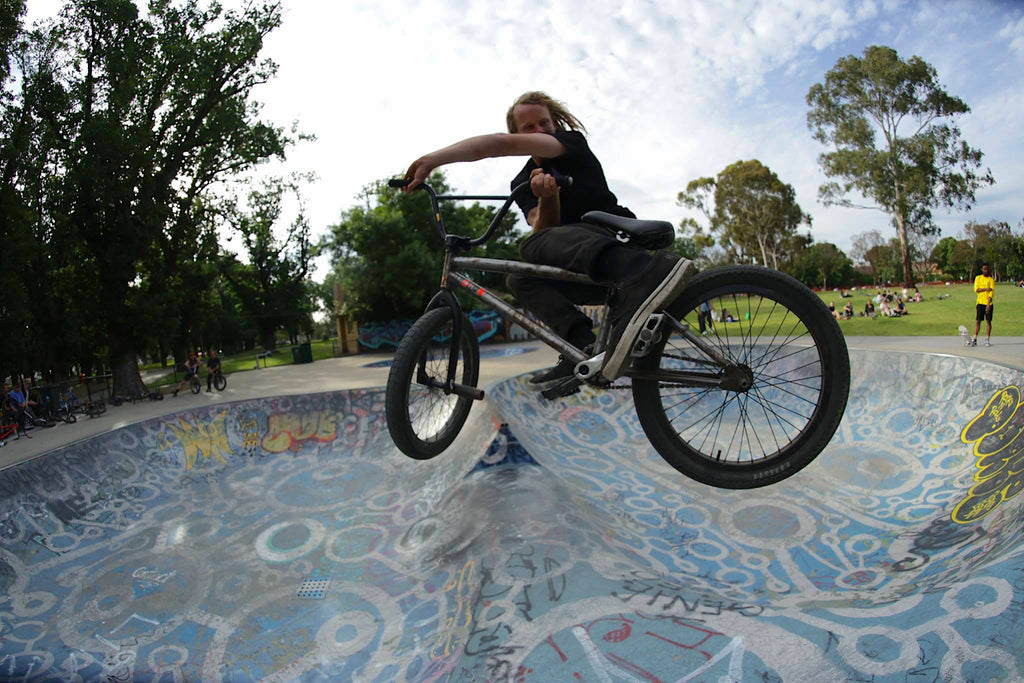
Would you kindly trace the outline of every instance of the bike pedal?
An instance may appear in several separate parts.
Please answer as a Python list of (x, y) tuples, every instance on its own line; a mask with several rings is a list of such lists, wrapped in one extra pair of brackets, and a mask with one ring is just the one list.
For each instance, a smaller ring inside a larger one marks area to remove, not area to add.
[(548, 400), (555, 400), (559, 398), (566, 397), (580, 392), (581, 382), (575, 378), (570, 378), (562, 383), (541, 392), (541, 396)]
[(630, 357), (643, 357), (649, 354), (654, 344), (658, 343), (662, 337), (662, 328), (665, 315), (658, 312), (650, 315), (638, 335), (634, 343), (630, 353)]

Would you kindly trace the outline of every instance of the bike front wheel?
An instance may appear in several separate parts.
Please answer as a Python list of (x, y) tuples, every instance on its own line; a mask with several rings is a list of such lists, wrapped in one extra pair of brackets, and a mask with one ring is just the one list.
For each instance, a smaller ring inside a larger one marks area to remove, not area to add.
[(222, 391), (226, 388), (227, 382), (226, 377), (219, 373), (214, 376), (213, 384), (214, 388), (218, 391)]
[[(389, 431), (396, 446), (406, 455), (415, 459), (432, 459), (451, 445), (467, 418), (474, 399), (450, 393), (446, 394), (443, 388), (448, 376), (453, 328), (452, 311), (447, 306), (430, 310), (417, 320), (402, 339), (394, 357), (386, 388), (385, 407)], [(463, 315), (454, 375), (456, 383), (476, 387), (479, 371), (479, 347), (471, 322)]]
[(190, 389), (193, 394), (198, 394), (201, 390), (201, 383), (197, 377), (193, 376), (189, 382)]
[[(641, 425), (659, 454), (675, 469), (700, 482), (721, 488), (742, 489), (770, 485), (794, 474), (812, 462), (833, 437), (845, 410), (850, 384), (849, 357), (841, 329), (820, 298), (796, 279), (772, 269), (744, 266), (733, 266), (710, 270), (695, 277), (668, 311), (753, 381), (747, 390), (688, 386), (650, 379), (633, 379), (632, 391)], [(714, 374), (721, 366), (683, 335), (665, 333), (647, 356), (636, 360), (635, 368), (648, 374), (662, 369)]]

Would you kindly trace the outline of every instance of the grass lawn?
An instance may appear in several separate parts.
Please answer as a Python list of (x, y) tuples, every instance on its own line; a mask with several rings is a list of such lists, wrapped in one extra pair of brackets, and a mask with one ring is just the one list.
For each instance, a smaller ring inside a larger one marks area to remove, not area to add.
[[(855, 317), (849, 320), (840, 320), (840, 327), (847, 336), (958, 336), (958, 325), (965, 325), (973, 335), (975, 308), (975, 295), (971, 284), (920, 286), (924, 301), (907, 303), (908, 315), (897, 318), (877, 318)], [(1007, 282), (996, 285), (993, 336), (1024, 336), (1024, 289), (1011, 286)], [(817, 293), (826, 304), (834, 302), (837, 310), (842, 310), (848, 300), (852, 302), (855, 313), (863, 312), (865, 303), (880, 290), (872, 288), (852, 290), (852, 298), (843, 300), (835, 290)], [(256, 369), (256, 353), (263, 353), (262, 347), (231, 356), (222, 356), (222, 366), (226, 375)], [(272, 356), (260, 360), (260, 368), (266, 362), (267, 367), (292, 364), (293, 359), (290, 345), (281, 345)], [(311, 342), (314, 362), (333, 357), (333, 341)], [(173, 373), (147, 383), (151, 388), (176, 384), (183, 377), (179, 371), (176, 381)], [(160, 369), (159, 362), (140, 367), (143, 371)], [(936, 297), (941, 294), (950, 296), (941, 300)], [(984, 337), (985, 327), (983, 323), (981, 333)], [(201, 372), (201, 376), (205, 383), (205, 372)]]
[[(908, 315), (897, 318), (877, 318), (855, 317), (849, 320), (840, 320), (840, 325), (847, 336), (957, 336), (959, 325), (966, 325), (970, 334), (974, 333), (976, 296), (971, 284), (949, 285), (925, 285), (920, 287), (924, 302), (907, 302)], [(993, 336), (1024, 336), (1024, 289), (1012, 286), (1007, 283), (997, 283), (994, 300)], [(881, 290), (870, 288), (851, 292), (852, 298), (842, 299), (836, 291), (818, 292), (826, 305), (833, 301), (837, 311), (841, 311), (847, 302), (852, 302), (855, 314), (862, 313), (869, 296), (874, 296)], [(949, 299), (937, 300), (938, 294), (949, 294)], [(986, 326), (983, 322), (979, 336), (985, 336)]]
[[(256, 355), (265, 352), (262, 347), (236, 354), (221, 356), (223, 374), (229, 375), (234, 373), (256, 369)], [(291, 345), (281, 345), (271, 356), (259, 359), (259, 368), (270, 367), (293, 364)], [(311, 348), (314, 362), (333, 357), (333, 341), (311, 341)], [(177, 379), (172, 371), (167, 376), (147, 381), (147, 386), (151, 388), (176, 384), (183, 376), (181, 372), (177, 372)], [(159, 363), (151, 363), (139, 367), (143, 371), (158, 370), (162, 368)], [(205, 384), (205, 366), (200, 372), (200, 376)]]

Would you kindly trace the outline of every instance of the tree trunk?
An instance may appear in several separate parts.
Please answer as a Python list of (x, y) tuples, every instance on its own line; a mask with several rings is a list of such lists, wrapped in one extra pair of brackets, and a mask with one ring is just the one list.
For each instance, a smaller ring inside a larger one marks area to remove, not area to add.
[(113, 394), (117, 396), (131, 396), (138, 395), (146, 391), (146, 387), (141, 378), (136, 352), (124, 352), (113, 359)]
[(903, 215), (897, 211), (896, 216), (898, 233), (900, 238), (901, 250), (901, 256), (903, 268), (904, 282), (904, 287), (911, 288), (915, 286), (912, 269), (905, 221)]

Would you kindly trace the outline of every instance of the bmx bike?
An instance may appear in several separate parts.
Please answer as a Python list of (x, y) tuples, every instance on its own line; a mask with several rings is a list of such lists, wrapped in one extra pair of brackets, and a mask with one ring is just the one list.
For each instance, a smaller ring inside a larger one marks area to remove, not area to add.
[(189, 375), (188, 383), (191, 393), (196, 394), (200, 393), (202, 387), (201, 382), (198, 375), (198, 370), (194, 374)]
[[(399, 343), (387, 381), (385, 407), (389, 432), (398, 449), (413, 459), (429, 459), (449, 448), (465, 422), (473, 402), (484, 398), (484, 391), (476, 387), (479, 376), (479, 350), (476, 336), (454, 293), (460, 291), (496, 310), (575, 363), (575, 382), (542, 393), (549, 400), (572, 394), (584, 383), (596, 390), (630, 389), (642, 429), (661, 457), (676, 470), (697, 481), (720, 488), (743, 489), (765, 486), (787, 478), (811, 463), (831, 440), (844, 413), (850, 385), (849, 358), (843, 334), (821, 299), (799, 281), (778, 271), (754, 266), (725, 266), (696, 274), (674, 302), (649, 317), (637, 338), (619, 342), (632, 344), (625, 374), (613, 384), (600, 375), (610, 329), (607, 302), (593, 349), (581, 350), (468, 277), (466, 270), (517, 274), (575, 283), (602, 284), (573, 271), (521, 262), (460, 256), (492, 238), (518, 192), (529, 191), (529, 181), (514, 188), (509, 196), (437, 195), (429, 185), (418, 185), (430, 196), (434, 225), (445, 247), (441, 289)], [(582, 221), (605, 228), (621, 242), (651, 251), (672, 245), (675, 230), (669, 222), (628, 219), (601, 212), (588, 212)], [(445, 200), (504, 200), (484, 234), (474, 238), (446, 233), (438, 202)], [(404, 187), (408, 180), (389, 180), (390, 187)]]
[(213, 387), (219, 392), (224, 390), (227, 385), (227, 380), (220, 369), (218, 368), (210, 373), (213, 375)]

